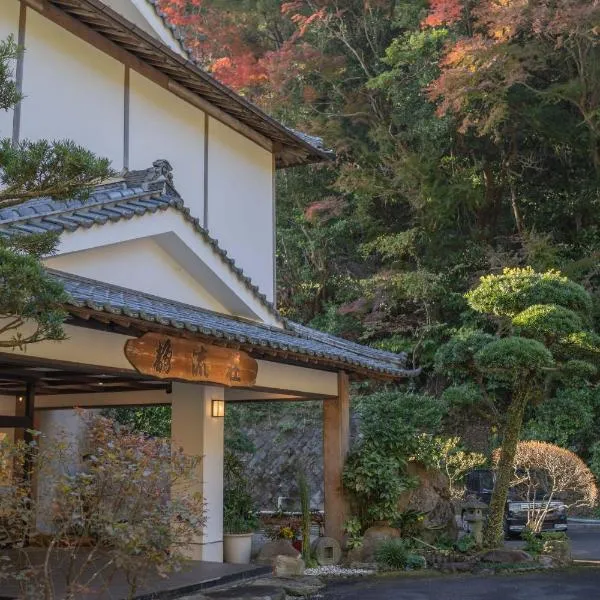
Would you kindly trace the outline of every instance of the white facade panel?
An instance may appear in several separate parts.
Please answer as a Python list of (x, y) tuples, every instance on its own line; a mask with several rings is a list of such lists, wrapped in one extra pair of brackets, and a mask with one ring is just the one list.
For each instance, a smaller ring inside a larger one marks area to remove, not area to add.
[(173, 168), (174, 185), (193, 215), (202, 218), (203, 213), (204, 165), (204, 113), (132, 70), (131, 77), (130, 129), (130, 169), (147, 169), (158, 159), (167, 159)]
[(152, 294), (227, 314), (226, 309), (217, 301), (170, 256), (151, 238), (143, 238), (53, 257), (46, 260), (46, 265), (58, 270), (94, 279), (146, 293)]
[(21, 139), (70, 139), (99, 155), (111, 159), (113, 168), (119, 170), (123, 168), (124, 106), (124, 66), (115, 60), (51, 22), (33, 10), (28, 9), (26, 26), (23, 91), (25, 97), (22, 104)]
[(272, 301), (274, 289), (273, 256), (273, 159), (271, 153), (214, 119), (210, 119), (208, 153), (208, 227), (210, 234), (218, 240), (220, 244), (268, 298)]
[[(20, 7), (18, 2), (13, 0), (9, 2), (5, 1), (0, 3), (0, 40), (6, 40), (11, 34), (16, 42), (18, 37), (18, 28)], [(0, 110), (0, 138), (12, 137), (13, 117), (13, 109), (8, 110)], [(13, 71), (14, 69), (16, 65), (13, 65)]]

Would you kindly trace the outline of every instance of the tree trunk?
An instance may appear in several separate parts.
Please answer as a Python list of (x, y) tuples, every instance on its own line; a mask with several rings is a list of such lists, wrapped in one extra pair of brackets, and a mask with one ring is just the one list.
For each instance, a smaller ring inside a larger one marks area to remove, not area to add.
[(489, 515), (484, 532), (484, 546), (492, 548), (502, 545), (504, 535), (503, 522), (506, 502), (513, 473), (514, 460), (523, 422), (524, 412), (527, 401), (527, 393), (523, 391), (515, 391), (507, 413), (507, 418), (496, 475), (496, 480), (490, 504)]

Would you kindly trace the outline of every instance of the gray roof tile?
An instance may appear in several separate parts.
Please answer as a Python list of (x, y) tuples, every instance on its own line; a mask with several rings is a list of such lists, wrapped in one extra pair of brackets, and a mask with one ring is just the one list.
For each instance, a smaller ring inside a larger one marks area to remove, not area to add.
[(368, 371), (375, 375), (384, 375), (394, 378), (401, 378), (415, 375), (416, 371), (406, 369), (406, 356), (372, 349), (287, 321), (282, 329), (214, 312), (186, 304), (66, 273), (50, 270), (50, 275), (62, 282), (70, 298), (68, 304), (80, 308), (123, 315), (149, 322), (157, 322), (167, 326), (213, 337), (256, 346), (282, 350), (335, 362), (342, 368), (352, 371), (353, 367)]
[(123, 180), (97, 187), (89, 198), (80, 200), (56, 201), (50, 198), (37, 198), (9, 208), (0, 209), (0, 235), (71, 231), (117, 221), (172, 208), (180, 212), (201, 238), (213, 248), (225, 265), (244, 285), (257, 301), (261, 303), (272, 315), (281, 320), (279, 313), (259, 289), (218, 243), (200, 224), (199, 219), (193, 217), (172, 185), (171, 168), (167, 161), (156, 161), (151, 169), (126, 173)]

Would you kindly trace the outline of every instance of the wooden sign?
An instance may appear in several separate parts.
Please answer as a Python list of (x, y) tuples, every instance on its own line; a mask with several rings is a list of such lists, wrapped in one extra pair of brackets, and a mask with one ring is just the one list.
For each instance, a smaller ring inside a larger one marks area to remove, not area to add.
[(203, 382), (219, 384), (231, 387), (249, 387), (255, 385), (258, 368), (257, 362), (244, 352), (206, 344), (200, 342), (153, 333), (146, 333), (140, 338), (126, 341), (125, 355), (134, 368), (140, 373), (158, 378), (194, 382)]

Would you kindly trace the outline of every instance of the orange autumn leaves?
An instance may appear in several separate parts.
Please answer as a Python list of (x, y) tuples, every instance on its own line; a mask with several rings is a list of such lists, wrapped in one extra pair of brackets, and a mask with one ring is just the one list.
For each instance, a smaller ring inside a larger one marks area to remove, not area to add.
[(178, 27), (184, 36), (185, 43), (197, 60), (220, 81), (230, 87), (239, 91), (261, 85), (268, 80), (268, 71), (266, 66), (240, 32), (244, 18), (232, 12), (213, 7), (205, 0), (160, 0), (160, 8), (170, 23)]
[(423, 27), (449, 27), (455, 35), (440, 63), (441, 73), (428, 90), (430, 99), (437, 103), (439, 115), (453, 114), (461, 118), (461, 131), (473, 128), (480, 134), (489, 134), (509, 116), (507, 97), (508, 90), (516, 84), (529, 85), (531, 78), (545, 69), (549, 56), (564, 49), (568, 52), (597, 43), (600, 24), (600, 4), (595, 0), (490, 0), (430, 0), (430, 11), (422, 23)]

